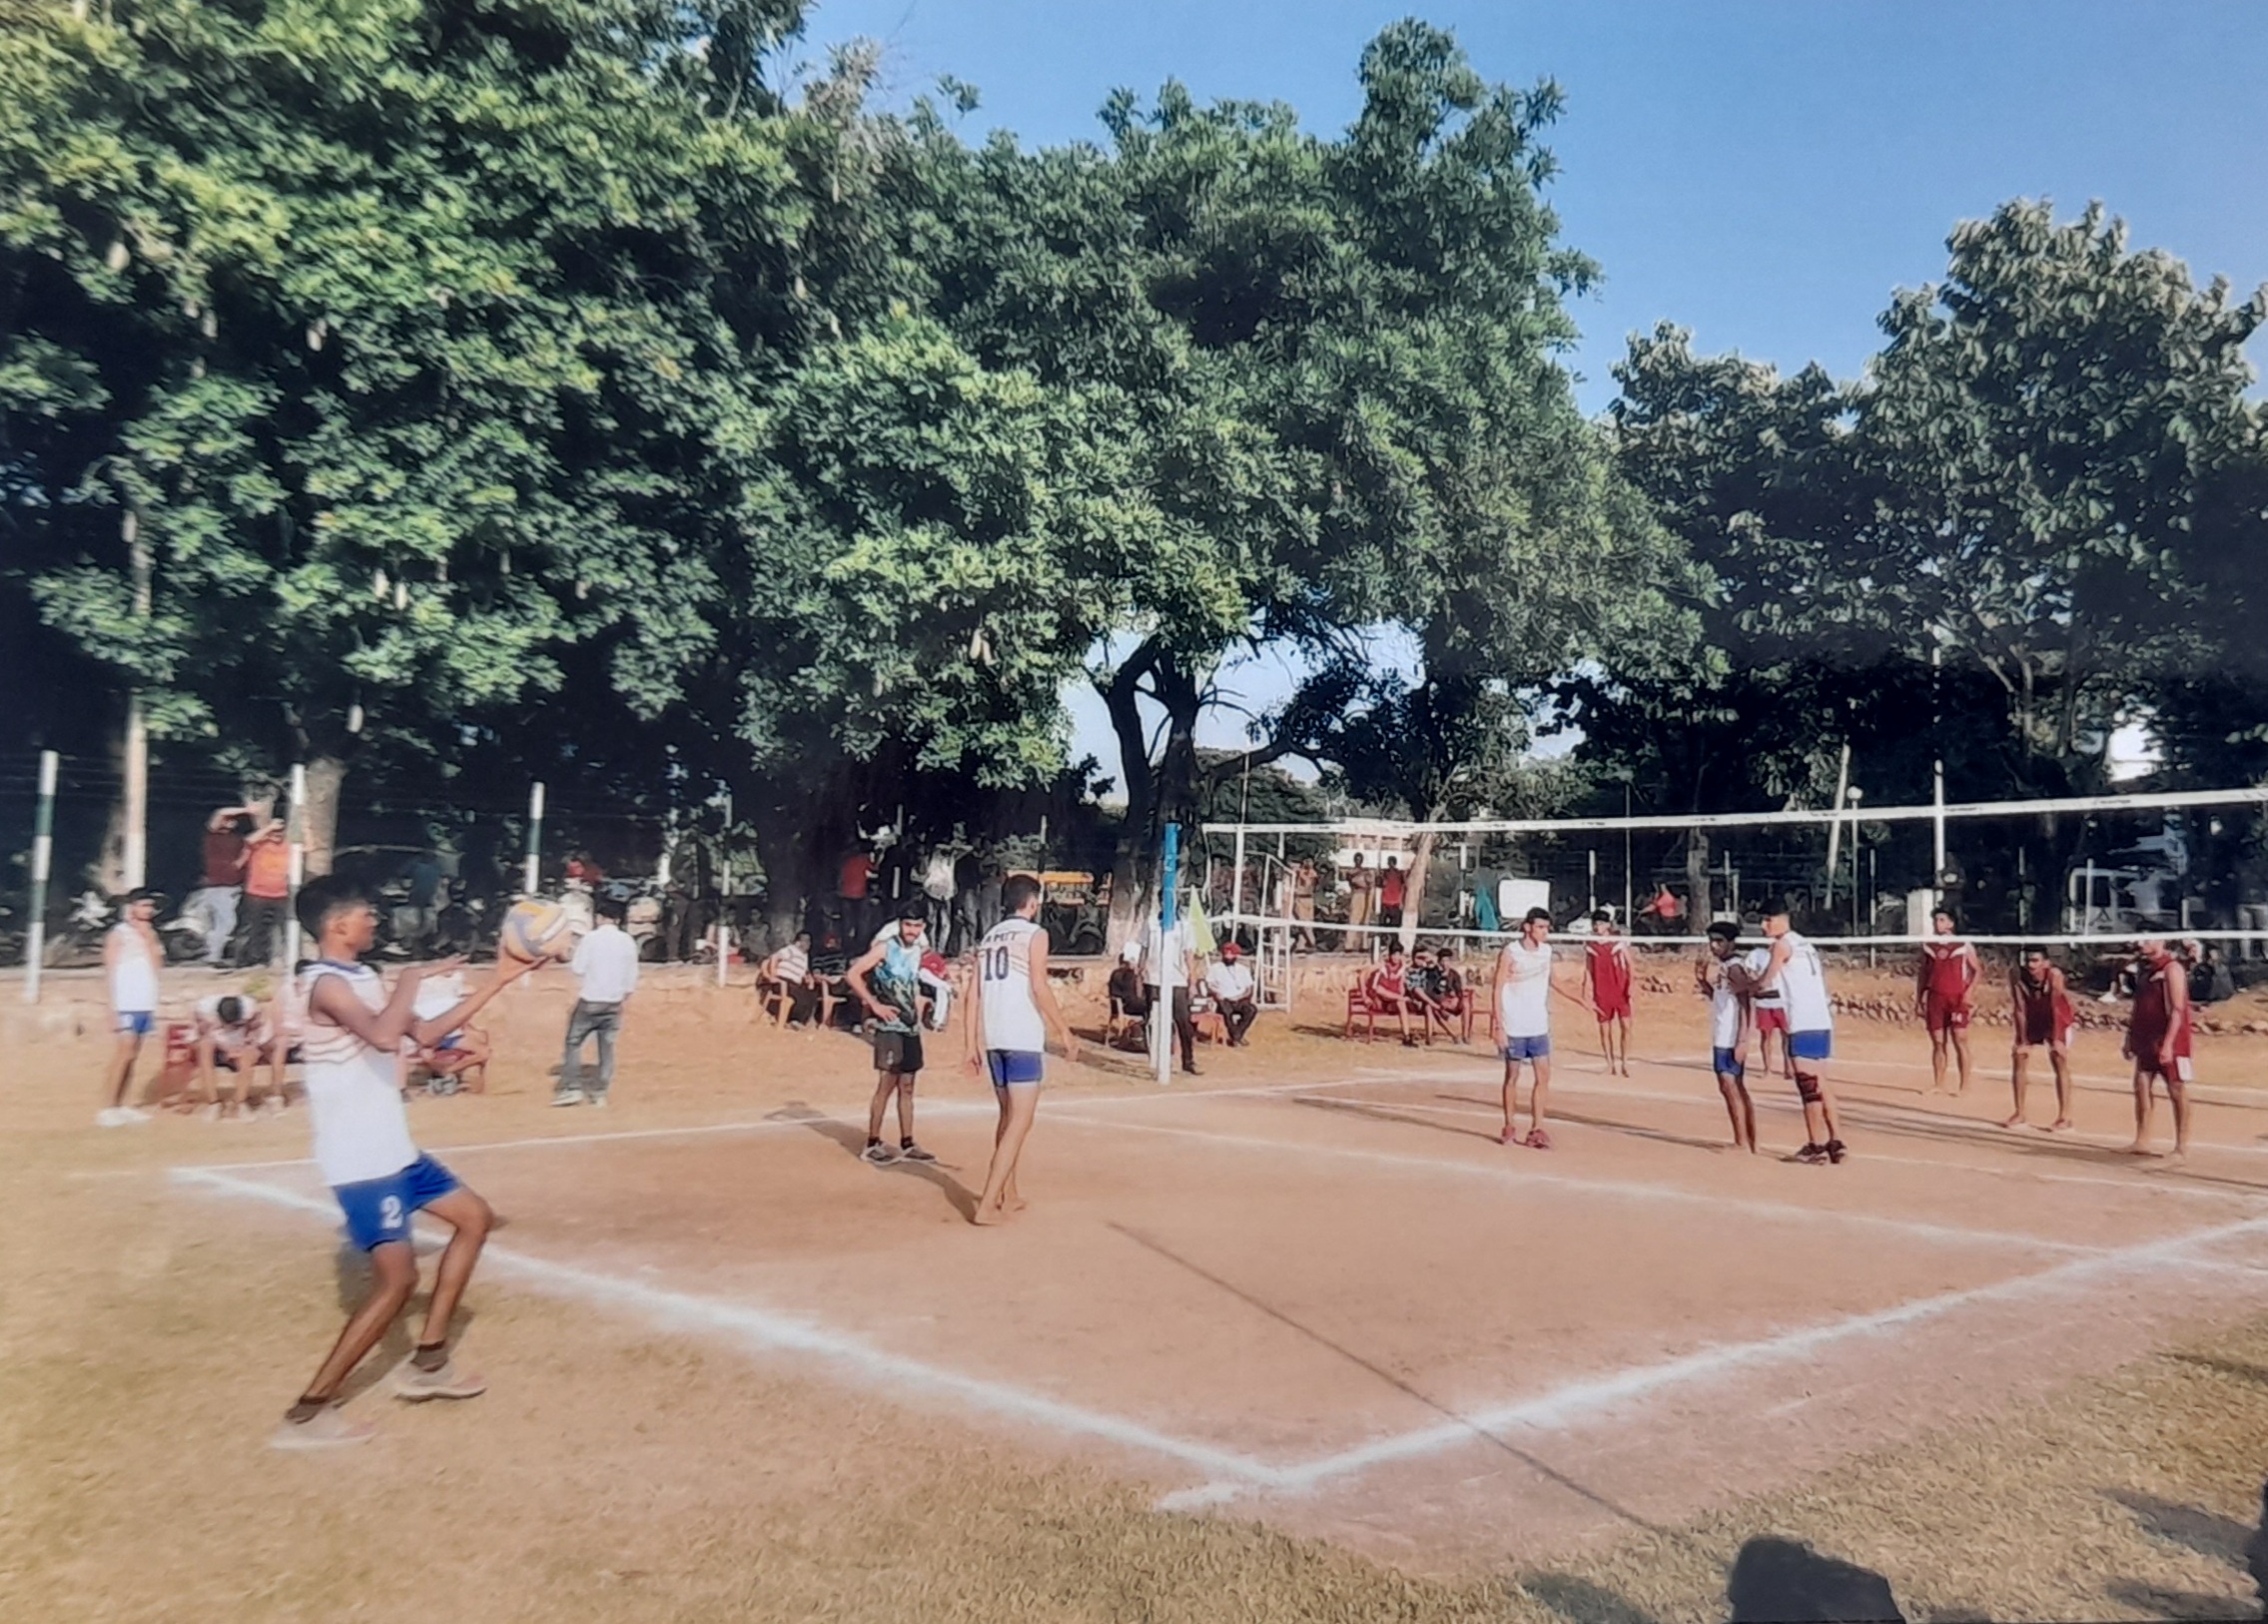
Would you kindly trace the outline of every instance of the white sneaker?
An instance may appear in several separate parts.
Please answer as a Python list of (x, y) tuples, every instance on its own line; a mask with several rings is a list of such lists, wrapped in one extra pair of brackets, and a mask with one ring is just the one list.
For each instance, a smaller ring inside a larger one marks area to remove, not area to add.
[(125, 1124), (145, 1124), (153, 1120), (150, 1114), (131, 1106), (117, 1108)]
[(200, 1109), (198, 1115), (200, 1120), (208, 1122), (218, 1122), (222, 1120), (224, 1114), (220, 1103), (216, 1101)]
[(556, 1094), (551, 1102), (552, 1108), (568, 1108), (576, 1106), (582, 1103), (582, 1097), (577, 1093), (566, 1093)]
[(120, 1108), (105, 1108), (98, 1111), (95, 1121), (99, 1128), (114, 1128), (128, 1125), (131, 1120)]
[(286, 1111), (285, 1101), (280, 1097), (272, 1096), (265, 1106), (263, 1115), (272, 1120), (284, 1116)]
[(599, 1109), (605, 1109), (608, 1104), (608, 1096), (604, 1094), (592, 1095), (586, 1094), (583, 1098), (586, 1105)]

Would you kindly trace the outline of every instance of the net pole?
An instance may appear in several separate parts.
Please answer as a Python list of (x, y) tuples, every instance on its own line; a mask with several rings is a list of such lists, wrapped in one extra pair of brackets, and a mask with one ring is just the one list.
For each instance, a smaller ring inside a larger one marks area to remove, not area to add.
[(540, 780), (531, 785), (529, 804), (528, 827), (523, 866), (523, 896), (533, 897), (538, 889), (541, 842), (541, 827), (544, 815), (545, 787)]
[(305, 878), (305, 809), (307, 794), (307, 770), (304, 764), (294, 764), (290, 774), (291, 809), (287, 829), (288, 851), (288, 904), (285, 937), (287, 974), (294, 974), (301, 957), (302, 935), (298, 917), (298, 897)]
[[(1230, 912), (1230, 928), (1233, 933), (1236, 921), (1241, 917), (1244, 892), (1244, 875), (1246, 856), (1246, 835), (1240, 827), (1234, 836), (1233, 853), (1234, 872), (1232, 882), (1232, 900)], [(1264, 906), (1265, 890), (1264, 885), (1261, 889), (1261, 900)]]
[(1932, 796), (1933, 863), (1931, 891), (1933, 903), (1943, 901), (1942, 880), (1946, 865), (1946, 828), (1943, 763), (1940, 759), (1932, 762), (1933, 791)]
[[(1171, 1048), (1173, 1039), (1171, 987), (1167, 983), (1167, 963), (1172, 952), (1179, 856), (1179, 824), (1167, 823), (1163, 830), (1161, 860), (1160, 934), (1158, 939), (1157, 996), (1152, 1009), (1152, 1038), (1154, 1081), (1160, 1088), (1169, 1085)], [(1185, 961), (1180, 970), (1186, 976)]]
[(45, 945), (47, 893), (52, 861), (53, 804), (56, 792), (59, 759), (56, 751), (46, 750), (41, 752), (29, 903), (24, 1002), (37, 1003), (40, 997)]

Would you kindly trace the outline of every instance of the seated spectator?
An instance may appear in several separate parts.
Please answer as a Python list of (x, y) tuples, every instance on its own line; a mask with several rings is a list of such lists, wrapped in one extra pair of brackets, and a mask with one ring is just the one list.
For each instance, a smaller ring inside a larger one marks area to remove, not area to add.
[[(464, 1025), (432, 1045), (419, 1045), (409, 1039), (403, 1039), (400, 1079), (405, 1091), (408, 1084), (408, 1068), (413, 1065), (425, 1070), (429, 1093), (484, 1092), (485, 1068), (492, 1057), (492, 1046), (485, 1030)], [(433, 1020), (452, 1009), (467, 996), (460, 974), (426, 977), (420, 984), (411, 1010), (418, 1021)]]
[(1204, 979), (1205, 991), (1224, 1022), (1231, 1047), (1245, 1047), (1246, 1035), (1258, 1012), (1253, 975), (1241, 962), (1241, 949), (1232, 940), (1221, 947), (1216, 962), (1207, 969)]
[[(266, 1105), (273, 1115), (283, 1110), (284, 1039), (258, 1001), (243, 995), (220, 995), (200, 1000), (194, 1008), (194, 1040), (204, 1115), (209, 1120), (254, 1112), (253, 1087), (256, 1067), (267, 1065), (269, 1085)], [(224, 1070), (231, 1076), (228, 1098), (223, 1097), (217, 1075)], [(243, 1085), (241, 1102), (236, 1096), (239, 1078)]]
[(1383, 959), (1362, 977), (1361, 989), (1372, 1010), (1378, 1014), (1394, 1014), (1404, 1046), (1413, 1046), (1417, 1040), (1410, 1031), (1409, 1017), (1413, 1010), (1408, 984), (1408, 966), (1397, 943), (1388, 947)]
[(789, 945), (768, 956), (758, 967), (757, 990), (760, 1008), (770, 1011), (775, 1026), (801, 1026), (809, 1022), (815, 1009), (820, 1012), (819, 1028), (831, 1026), (835, 999), (831, 985), (814, 971), (809, 931), (798, 932)]
[(1138, 939), (1130, 939), (1122, 950), (1120, 960), (1111, 972), (1107, 983), (1108, 1017), (1124, 1017), (1137, 1024), (1147, 1020), (1150, 1007), (1149, 996), (1139, 973), (1140, 945)]
[(849, 1001), (852, 995), (847, 979), (851, 959), (838, 936), (831, 932), (823, 937), (811, 957), (811, 974), (821, 993), (823, 1007), (822, 1026), (832, 1026), (834, 1007)]
[(1430, 997), (1433, 1007), (1433, 1018), (1439, 1022), (1445, 1035), (1451, 1032), (1450, 1023), (1453, 1017), (1460, 1022), (1459, 1042), (1469, 1042), (1474, 1010), (1474, 1001), (1455, 960), (1453, 947), (1444, 946), (1436, 952)]

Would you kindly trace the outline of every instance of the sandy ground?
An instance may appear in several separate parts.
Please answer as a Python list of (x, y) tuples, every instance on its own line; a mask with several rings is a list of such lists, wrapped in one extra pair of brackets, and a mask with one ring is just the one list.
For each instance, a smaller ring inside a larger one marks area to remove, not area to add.
[[(2112, 1036), (2082, 1034), (2079, 1137), (2005, 1132), (2005, 1029), (1980, 1028), (1972, 1095), (1931, 1097), (1910, 1027), (1847, 1020), (1838, 1062), (1857, 1158), (1832, 1171), (1729, 1156), (1692, 998), (1642, 996), (1633, 1079), (1608, 1079), (1563, 1017), (1559, 1149), (1546, 1157), (1493, 1144), (1494, 1068), (1478, 1053), (1344, 1044), (1321, 1001), (1160, 1095), (1126, 1055), (1055, 1071), (1027, 1180), (1033, 1213), (991, 1234), (960, 1221), (990, 1136), (985, 1090), (945, 1064), (925, 1083), (922, 1135), (946, 1160), (931, 1176), (855, 1162), (870, 1074), (853, 1039), (777, 1034), (750, 1021), (747, 995), (659, 976), (633, 1007), (612, 1111), (548, 1109), (564, 986), (515, 991), (489, 1022), (502, 1055), (488, 1095), (416, 1102), (414, 1130), (510, 1218), (469, 1294), (460, 1341), (493, 1390), (452, 1408), (356, 1398), (386, 1430), (362, 1451), (279, 1457), (261, 1443), (362, 1284), (303, 1159), (306, 1121), (90, 1127), (100, 1038), (18, 1026), (9, 1053), (11, 1222), (0, 1243), (0, 1606), (10, 1618), (1702, 1619), (1725, 1616), (1727, 1568), (1746, 1539), (1781, 1535), (1886, 1575), (1910, 1617), (2231, 1617), (2251, 1603), (2243, 1565), (2268, 1436), (2268, 1040), (2219, 1035), (2201, 1049), (2200, 1151), (2181, 1170), (2115, 1156), (2129, 1120)], [(1800, 1140), (1784, 1085), (1758, 1082), (1767, 1147)]]

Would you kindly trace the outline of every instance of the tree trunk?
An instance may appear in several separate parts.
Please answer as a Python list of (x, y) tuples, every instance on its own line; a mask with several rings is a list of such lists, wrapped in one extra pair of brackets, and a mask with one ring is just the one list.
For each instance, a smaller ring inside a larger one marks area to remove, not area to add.
[(302, 835), (305, 853), (305, 873), (310, 877), (328, 875), (334, 867), (342, 792), (349, 765), (341, 756), (319, 751), (306, 764), (307, 805), (302, 809)]
[[(1433, 829), (1429, 827), (1420, 830), (1415, 838), (1405, 882), (1405, 897), (1399, 943), (1406, 958), (1412, 953), (1419, 930), (1426, 884), (1437, 837)], [(1428, 813), (1428, 822), (1437, 821), (1443, 814), (1443, 809), (1437, 807)]]
[(124, 892), (124, 854), (127, 813), (124, 770), (125, 757), (124, 736), (122, 732), (110, 736), (108, 750), (118, 777), (118, 791), (112, 796), (94, 874), (94, 883), (105, 895), (116, 896)]
[(1694, 829), (1688, 832), (1686, 856), (1686, 877), (1692, 932), (1704, 931), (1715, 915), (1710, 869), (1711, 841), (1706, 830)]
[(1156, 657), (1153, 646), (1145, 643), (1107, 682), (1096, 685), (1105, 701), (1119, 747), (1128, 806), (1114, 853), (1110, 914), (1106, 923), (1106, 949), (1114, 954), (1136, 933), (1145, 914), (1150, 887), (1149, 854), (1155, 850), (1156, 773), (1150, 761), (1138, 706), (1138, 681)]

